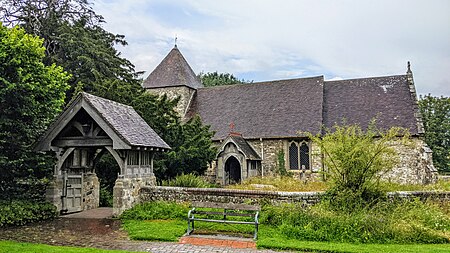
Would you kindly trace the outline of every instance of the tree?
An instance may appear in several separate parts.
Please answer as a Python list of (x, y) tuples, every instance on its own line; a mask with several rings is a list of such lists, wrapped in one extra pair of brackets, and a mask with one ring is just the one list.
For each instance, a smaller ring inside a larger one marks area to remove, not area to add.
[[(19, 25), (24, 28), (26, 32), (36, 35), (44, 39), (44, 45), (46, 49), (45, 64), (55, 63), (73, 75), (69, 82), (70, 86), (69, 99), (76, 88), (124, 103), (130, 103), (133, 92), (140, 87), (139, 73), (135, 72), (133, 64), (120, 56), (114, 45), (127, 45), (123, 35), (116, 35), (108, 32), (102, 28), (101, 24), (105, 22), (102, 16), (96, 14), (87, 0), (28, 0), (24, 1), (10, 0), (0, 0), (0, 18), (9, 25)], [(124, 91), (117, 95), (116, 88)]]
[(43, 62), (45, 49), (42, 45), (43, 41), (37, 37), (26, 34), (24, 30), (17, 27), (9, 29), (0, 24), (0, 164), (0, 198), (4, 199), (12, 197), (32, 198), (42, 196), (46, 178), (51, 174), (51, 164), (52, 160), (47, 156), (34, 153), (32, 149), (33, 142), (39, 137), (62, 108), (65, 96), (65, 92), (68, 87), (67, 82), (70, 76), (64, 72), (62, 68), (55, 65), (45, 66)]
[(420, 111), (422, 115), (425, 131), (425, 141), (432, 150), (433, 152), (433, 162), (440, 172), (450, 172), (450, 97), (434, 97), (430, 95), (420, 96), (419, 105)]
[(323, 155), (322, 161), (326, 169), (323, 173), (331, 185), (327, 192), (330, 202), (332, 208), (350, 211), (370, 204), (377, 201), (384, 194), (379, 187), (379, 180), (385, 173), (391, 170), (399, 161), (398, 154), (391, 145), (392, 142), (397, 140), (399, 136), (404, 136), (399, 140), (406, 144), (409, 136), (408, 132), (404, 129), (394, 127), (386, 131), (375, 129), (374, 122), (365, 132), (358, 125), (345, 125), (341, 126), (337, 125), (327, 130), (324, 136), (314, 136), (310, 135), (311, 140), (318, 144)]
[(199, 76), (203, 85), (206, 87), (218, 86), (225, 85), (242, 84), (246, 83), (250, 83), (250, 81), (247, 81), (243, 79), (241, 80), (237, 78), (231, 74), (227, 73), (219, 73), (216, 71), (217, 72), (200, 73)]
[(217, 152), (216, 148), (212, 144), (211, 138), (213, 137), (214, 133), (209, 130), (210, 126), (203, 125), (199, 116), (195, 116), (184, 124), (174, 124), (169, 126), (167, 138), (168, 143), (172, 148), (172, 150), (162, 156), (155, 171), (158, 179), (166, 179), (173, 178), (182, 174), (188, 174), (203, 175), (209, 164), (215, 157)]

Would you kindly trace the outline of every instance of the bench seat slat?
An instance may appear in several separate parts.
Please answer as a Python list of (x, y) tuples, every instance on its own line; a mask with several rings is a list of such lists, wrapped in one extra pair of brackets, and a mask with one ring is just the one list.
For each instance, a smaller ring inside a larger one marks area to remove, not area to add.
[(251, 224), (255, 225), (255, 223), (254, 221), (250, 222), (241, 221), (225, 220), (220, 220), (204, 219), (195, 218), (191, 220), (197, 221), (210, 222), (222, 223), (239, 224)]
[(227, 216), (238, 216), (249, 217), (253, 217), (255, 216), (254, 212), (253, 214), (249, 213), (234, 213), (222, 212), (204, 211), (199, 211), (195, 210), (194, 214), (198, 214), (203, 215), (201, 214), (216, 215), (223, 215), (225, 214)]
[(258, 206), (243, 204), (225, 203), (205, 202), (193, 202), (192, 205), (193, 207), (206, 208), (213, 208), (224, 209), (239, 210), (258, 211), (260, 210), (260, 207)]

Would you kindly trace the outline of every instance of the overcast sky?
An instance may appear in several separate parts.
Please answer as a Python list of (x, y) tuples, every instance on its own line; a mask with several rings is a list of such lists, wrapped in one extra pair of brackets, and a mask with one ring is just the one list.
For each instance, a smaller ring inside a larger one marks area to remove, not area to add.
[(410, 61), (418, 94), (426, 94), (450, 96), (450, 0), (421, 0), (333, 1), (319, 0), (310, 1), (242, 0), (197, 0), (176, 1), (172, 0), (98, 0), (94, 2), (94, 10), (106, 19), (105, 29), (111, 32), (125, 35), (129, 45), (125, 47), (118, 47), (123, 56), (135, 64), (137, 70), (145, 71), (144, 78), (154, 69), (174, 46), (174, 37), (178, 37), (177, 45), (195, 72), (229, 72), (241, 79), (259, 81), (324, 75), (325, 80), (406, 74), (407, 61)]

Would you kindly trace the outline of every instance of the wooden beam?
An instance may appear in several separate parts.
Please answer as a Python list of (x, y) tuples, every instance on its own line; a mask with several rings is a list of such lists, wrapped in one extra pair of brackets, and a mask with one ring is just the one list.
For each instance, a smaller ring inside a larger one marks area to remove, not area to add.
[(66, 138), (62, 139), (53, 141), (52, 145), (54, 146), (63, 147), (92, 147), (105, 146), (109, 146), (113, 145), (113, 141), (111, 139), (107, 138), (86, 138), (82, 139), (76, 138)]

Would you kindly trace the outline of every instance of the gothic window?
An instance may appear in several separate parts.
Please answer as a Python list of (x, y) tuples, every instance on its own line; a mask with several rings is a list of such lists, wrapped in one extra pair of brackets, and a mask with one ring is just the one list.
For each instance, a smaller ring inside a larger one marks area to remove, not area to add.
[(289, 161), (290, 169), (293, 170), (297, 170), (299, 169), (298, 162), (298, 147), (296, 143), (292, 142), (289, 147)]
[(289, 169), (292, 170), (300, 170), (298, 169), (306, 170), (310, 169), (309, 145), (306, 141), (305, 141), (303, 141), (299, 143), (297, 142), (291, 142), (289, 146)]

